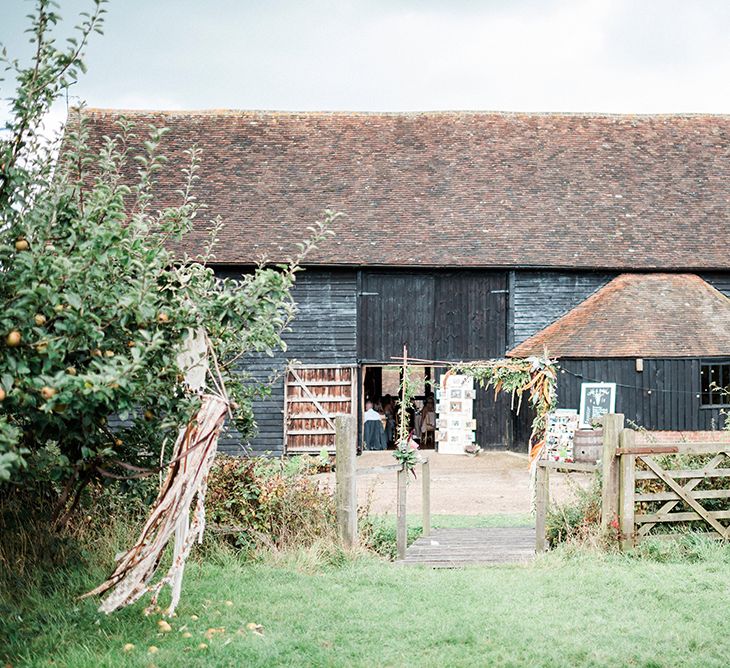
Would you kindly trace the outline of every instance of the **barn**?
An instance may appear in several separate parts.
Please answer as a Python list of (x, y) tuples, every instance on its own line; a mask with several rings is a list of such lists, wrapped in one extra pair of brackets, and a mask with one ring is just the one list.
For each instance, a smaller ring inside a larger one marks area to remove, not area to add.
[[(198, 197), (208, 205), (206, 220), (220, 216), (225, 224), (213, 264), (221, 275), (236, 277), (261, 261), (286, 261), (326, 207), (343, 213), (332, 236), (312, 253), (294, 291), (299, 314), (286, 338), (288, 350), (274, 358), (249, 358), (246, 369), (263, 381), (277, 371), (270, 395), (255, 406), (258, 432), (247, 444), (231, 433), (222, 444), (223, 451), (287, 453), (316, 450), (332, 445), (332, 416), (345, 413), (361, 415), (365, 399), (397, 393), (398, 376), (393, 367), (404, 346), (419, 360), (418, 381), (424, 397), (450, 362), (548, 353), (560, 360), (559, 393), (561, 406), (577, 408), (583, 383), (615, 383), (617, 407), (633, 424), (655, 430), (722, 429), (727, 400), (718, 387), (730, 384), (730, 255), (724, 245), (730, 230), (730, 117), (710, 115), (628, 115), (487, 113), (398, 113), (152, 112), (87, 109), (82, 112), (93, 141), (101, 142), (122, 115), (141, 125), (169, 127), (161, 150), (169, 157), (156, 182), (156, 204), (171, 203), (191, 144), (201, 147), (203, 159)], [(525, 409), (516, 415), (507, 399), (479, 392), (475, 401), (476, 441), (483, 448), (526, 449), (530, 417)], [(180, 250), (194, 255), (207, 239), (208, 225), (201, 221)]]

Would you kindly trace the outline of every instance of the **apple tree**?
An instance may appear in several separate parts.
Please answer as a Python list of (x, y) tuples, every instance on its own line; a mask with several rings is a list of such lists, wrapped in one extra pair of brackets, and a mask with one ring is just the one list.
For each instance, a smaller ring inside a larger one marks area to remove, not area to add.
[[(244, 435), (254, 428), (250, 400), (255, 390), (240, 371), (239, 362), (248, 352), (270, 352), (283, 346), (280, 335), (296, 311), (290, 292), (302, 257), (325, 234), (333, 213), (312, 227), (312, 237), (301, 245), (301, 255), (286, 265), (261, 267), (237, 280), (217, 278), (205, 262), (215, 250), (215, 224), (209, 247), (198, 257), (173, 256), (168, 242), (182, 237), (205, 211), (194, 195), (204, 169), (204, 157), (191, 145), (188, 166), (180, 175), (179, 203), (165, 209), (155, 209), (153, 195), (155, 176), (166, 158), (159, 152), (165, 129), (135, 127), (124, 120), (99, 152), (90, 150), (82, 114), (68, 123), (62, 136), (52, 142), (40, 132), (43, 119), (50, 107), (83, 70), (82, 51), (91, 33), (100, 31), (105, 12), (103, 0), (95, 0), (92, 13), (85, 15), (76, 36), (62, 46), (56, 43), (53, 27), (60, 21), (49, 0), (38, 0), (30, 22), (35, 54), (27, 66), (2, 54), (15, 90), (8, 100), (11, 116), (0, 136), (0, 480), (16, 484), (41, 481), (55, 490), (57, 515), (61, 522), (72, 511), (84, 486), (92, 480), (126, 474), (159, 459), (160, 435), (174, 435), (199, 406), (199, 397), (185, 390), (176, 356), (189, 333), (204, 330), (230, 397), (236, 406), (232, 422)], [(137, 181), (131, 184), (121, 177), (130, 164), (137, 164)], [(112, 429), (107, 422), (110, 415), (122, 416), (125, 428)]]

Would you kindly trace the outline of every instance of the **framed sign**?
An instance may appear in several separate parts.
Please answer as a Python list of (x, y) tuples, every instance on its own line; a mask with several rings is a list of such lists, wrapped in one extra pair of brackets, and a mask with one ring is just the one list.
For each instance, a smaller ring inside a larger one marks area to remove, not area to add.
[(473, 403), (476, 395), (473, 379), (463, 375), (454, 374), (448, 376), (444, 385), (437, 390), (437, 396), (438, 402), (436, 408), (438, 414), (436, 438), (438, 445), (438, 452), (444, 454), (465, 454), (465, 448), (475, 442), (476, 421), (473, 417)]
[(573, 462), (573, 443), (575, 431), (578, 427), (579, 416), (575, 409), (558, 409), (548, 414), (546, 430), (546, 458), (551, 461), (558, 461)]
[(581, 387), (580, 410), (580, 428), (592, 428), (594, 421), (606, 414), (615, 412), (616, 392), (616, 383), (582, 383)]

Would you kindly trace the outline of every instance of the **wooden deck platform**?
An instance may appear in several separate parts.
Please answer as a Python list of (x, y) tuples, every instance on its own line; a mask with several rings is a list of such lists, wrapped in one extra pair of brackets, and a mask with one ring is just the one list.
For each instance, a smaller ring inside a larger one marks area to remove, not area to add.
[(465, 528), (461, 529), (447, 528), (433, 530), (430, 536), (417, 539), (407, 550), (405, 559), (402, 563), (406, 565), (420, 565), (435, 568), (457, 568), (465, 566), (525, 563), (535, 558), (535, 529), (531, 527), (511, 527), (509, 528)]

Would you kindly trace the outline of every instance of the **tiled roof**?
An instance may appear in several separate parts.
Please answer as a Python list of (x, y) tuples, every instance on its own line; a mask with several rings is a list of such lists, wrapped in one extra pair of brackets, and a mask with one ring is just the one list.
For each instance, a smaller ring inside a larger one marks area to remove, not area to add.
[[(312, 263), (336, 265), (451, 266), (701, 270), (730, 268), (730, 256), (725, 245), (730, 229), (730, 116), (696, 115), (658, 115), (644, 116), (454, 112), (391, 114), (376, 113), (150, 112), (85, 109), (94, 142), (116, 131), (114, 123), (122, 113), (142, 127), (151, 124), (171, 128), (162, 146), (170, 161), (159, 176), (156, 204), (173, 202), (187, 158), (183, 151), (195, 143), (203, 150), (198, 197), (209, 207), (204, 220), (220, 216), (225, 223), (216, 257), (218, 263), (251, 263), (265, 255), (271, 260), (286, 260), (327, 206), (347, 214), (336, 225), (336, 235), (309, 257)], [(196, 253), (207, 239), (203, 221), (185, 243), (185, 250)]]
[(730, 356), (730, 300), (698, 276), (691, 274), (628, 274), (621, 274), (565, 315), (511, 350), (508, 356), (519, 357), (542, 354), (546, 349), (552, 358), (669, 357), (701, 357)]

